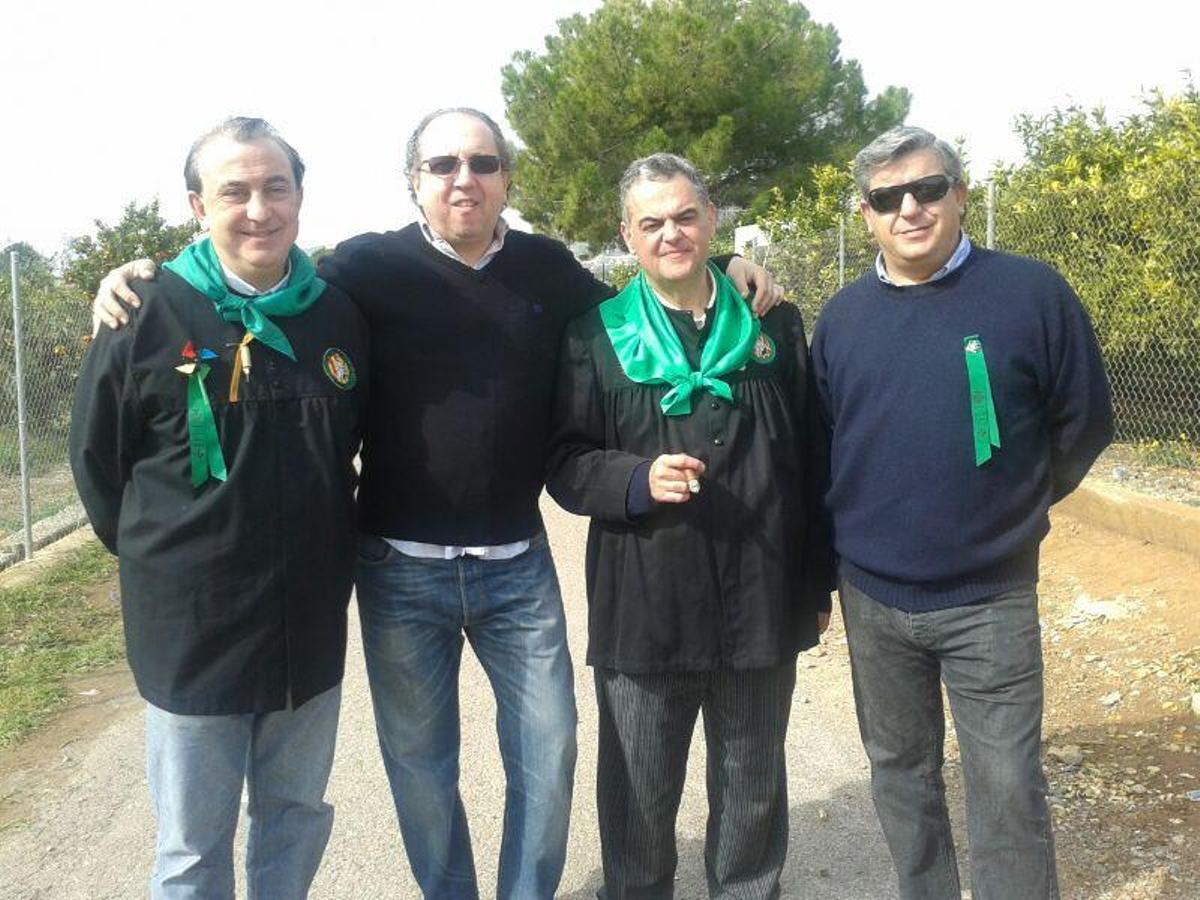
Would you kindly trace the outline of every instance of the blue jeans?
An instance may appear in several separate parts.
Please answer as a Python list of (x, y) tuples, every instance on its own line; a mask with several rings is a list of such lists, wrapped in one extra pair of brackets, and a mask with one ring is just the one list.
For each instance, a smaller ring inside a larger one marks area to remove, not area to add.
[(260, 714), (228, 715), (177, 715), (148, 704), (146, 715), (147, 774), (158, 826), (155, 863), (150, 892), (152, 898), (220, 900), (234, 897), (233, 844), (244, 781), (248, 791), (247, 896), (253, 900), (305, 898), (330, 835), (334, 809), (323, 800), (333, 760), (341, 693), (340, 684), (294, 709)]
[(966, 798), (972, 896), (977, 900), (1044, 900), (1058, 897), (1054, 845), (1040, 754), (1043, 697), (1043, 668), (1035, 586), (1010, 591), (975, 605), (913, 614), (880, 604), (842, 579), (839, 589), (851, 660), (853, 685), (860, 731), (870, 763), (873, 801), (897, 871), (901, 896), (909, 900), (959, 900), (961, 892), (942, 779), (944, 719), (940, 682), (946, 686), (960, 749)]
[(526, 900), (553, 897), (564, 865), (576, 752), (576, 711), (562, 600), (545, 534), (539, 534), (526, 552), (509, 560), (482, 560), (469, 557), (447, 560), (408, 558), (377, 537), (360, 537), (357, 591), (365, 656), (380, 745), (408, 858), (416, 881), (429, 900), (476, 900), (478, 891), (468, 826), (458, 786), (460, 737), (458, 679), (464, 633), (487, 674), (496, 697), (499, 746), (506, 774), (506, 801), (496, 897)]

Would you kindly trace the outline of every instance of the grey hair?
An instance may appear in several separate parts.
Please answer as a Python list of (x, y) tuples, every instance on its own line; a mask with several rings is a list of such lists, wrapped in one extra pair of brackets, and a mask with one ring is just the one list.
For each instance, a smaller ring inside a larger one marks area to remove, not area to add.
[(644, 180), (663, 182), (681, 175), (693, 185), (700, 204), (707, 207), (710, 202), (708, 189), (696, 168), (689, 160), (675, 154), (660, 152), (636, 160), (627, 167), (619, 182), (619, 197), (621, 220), (627, 222), (627, 202), (629, 193), (637, 182)]
[(963, 183), (963, 166), (960, 156), (952, 146), (925, 129), (915, 126), (901, 125), (892, 128), (880, 135), (856, 154), (853, 161), (853, 175), (860, 193), (865, 197), (869, 189), (870, 178), (876, 170), (900, 158), (924, 149), (932, 149), (938, 157), (945, 174), (956, 182)]
[(423, 116), (407, 140), (405, 148), (405, 171), (411, 197), (416, 204), (417, 198), (412, 183), (422, 161), (420, 157), (420, 140), (429, 124), (436, 119), (448, 114), (460, 114), (476, 118), (490, 130), (497, 148), (497, 155), (500, 159), (504, 171), (512, 171), (512, 153), (511, 148), (498, 124), (487, 114), (477, 109), (469, 107), (448, 107), (435, 110)]
[(215, 138), (224, 136), (240, 143), (247, 143), (264, 138), (272, 140), (281, 148), (289, 162), (297, 189), (302, 187), (305, 166), (297, 151), (263, 118), (238, 116), (227, 118), (195, 140), (190, 149), (185, 162), (184, 174), (187, 190), (197, 193), (202, 193), (202, 184), (198, 167), (198, 158), (203, 149)]

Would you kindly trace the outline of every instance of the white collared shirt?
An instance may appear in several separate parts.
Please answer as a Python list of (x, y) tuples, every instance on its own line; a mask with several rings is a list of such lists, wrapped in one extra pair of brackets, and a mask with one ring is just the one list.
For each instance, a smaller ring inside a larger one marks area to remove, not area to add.
[[(965, 232), (961, 232), (960, 241), (946, 264), (939, 269), (928, 278), (919, 283), (924, 284), (931, 283), (946, 277), (962, 265), (969, 255), (972, 245)], [(890, 285), (904, 287), (909, 285), (898, 285), (887, 275), (883, 254), (878, 252), (875, 264), (876, 272), (881, 282)]]
[(498, 218), (495, 228), (492, 241), (479, 260), (473, 264), (467, 262), (454, 248), (449, 242), (434, 232), (422, 214), (419, 224), (422, 234), (431, 245), (440, 252), (476, 270), (481, 270), (489, 263), (503, 247), (505, 237), (510, 227), (503, 217)]

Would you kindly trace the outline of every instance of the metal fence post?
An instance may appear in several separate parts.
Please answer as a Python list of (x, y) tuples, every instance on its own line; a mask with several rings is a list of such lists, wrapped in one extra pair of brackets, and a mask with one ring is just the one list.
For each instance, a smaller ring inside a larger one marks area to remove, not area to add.
[(995, 204), (996, 194), (994, 181), (989, 181), (987, 185), (986, 202), (987, 219), (986, 230), (986, 247), (993, 250), (995, 246)]
[(15, 246), (10, 248), (11, 291), (13, 308), (13, 331), (15, 371), (17, 392), (18, 437), (21, 483), (22, 516), (24, 528), (24, 559), (32, 559), (33, 548), (29, 466), (27, 440), (23, 356), (23, 343), (18, 273), (18, 252)]
[(839, 290), (845, 286), (845, 264), (846, 260), (845, 235), (845, 215), (840, 215), (838, 221), (838, 284)]

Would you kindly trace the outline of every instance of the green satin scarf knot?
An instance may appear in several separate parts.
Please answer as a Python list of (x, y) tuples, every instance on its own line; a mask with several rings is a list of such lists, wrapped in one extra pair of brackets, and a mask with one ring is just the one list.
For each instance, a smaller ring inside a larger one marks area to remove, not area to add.
[(692, 369), (678, 335), (642, 271), (621, 293), (600, 305), (600, 316), (619, 362), (630, 381), (646, 384), (669, 384), (672, 389), (659, 401), (663, 414), (670, 416), (691, 414), (693, 393), (704, 391), (732, 403), (733, 397), (730, 385), (719, 377), (743, 367), (750, 358), (761, 326), (726, 276), (710, 265), (708, 271), (717, 286), (710, 333), (702, 349), (699, 370)]
[(219, 315), (226, 322), (240, 322), (257, 340), (295, 361), (293, 348), (283, 331), (271, 320), (273, 316), (289, 317), (303, 312), (319, 298), (325, 287), (325, 282), (316, 276), (315, 270), (307, 255), (294, 245), (289, 251), (290, 276), (285, 287), (267, 294), (249, 297), (236, 294), (227, 285), (222, 267), (211, 240), (207, 238), (190, 246), (163, 266), (186, 280), (192, 287), (212, 300)]

